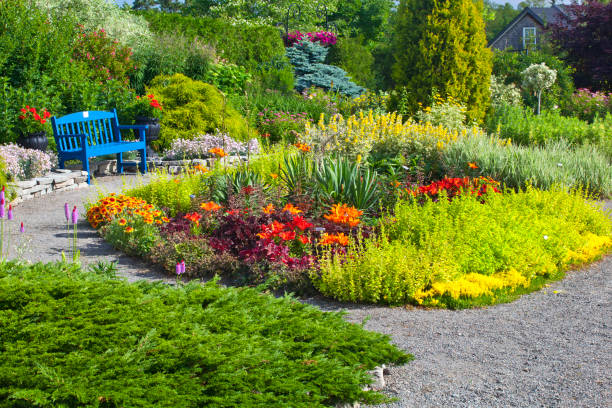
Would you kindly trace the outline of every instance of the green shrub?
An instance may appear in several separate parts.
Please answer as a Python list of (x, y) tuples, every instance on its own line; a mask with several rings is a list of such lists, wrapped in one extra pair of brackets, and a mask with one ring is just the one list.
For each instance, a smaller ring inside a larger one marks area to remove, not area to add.
[(447, 175), (463, 176), (468, 169), (467, 162), (476, 162), (481, 175), (494, 178), (510, 188), (523, 188), (528, 182), (537, 188), (549, 189), (557, 183), (572, 187), (582, 186), (600, 195), (607, 196), (612, 195), (612, 167), (608, 158), (592, 146), (587, 145), (574, 147), (562, 140), (549, 142), (539, 147), (514, 145), (493, 137), (476, 136), (461, 139), (450, 144), (444, 152), (441, 159)]
[(496, 109), (505, 105), (516, 106), (522, 106), (522, 98), (520, 90), (519, 90), (514, 83), (506, 84), (503, 79), (492, 75), (490, 88), (491, 96), (491, 108)]
[(38, 264), (26, 266), (15, 263), (2, 263), (0, 269), (0, 407), (27, 406), (53, 407), (62, 406), (148, 406), (201, 407), (261, 406), (332, 407), (337, 403), (358, 401), (376, 403), (387, 399), (378, 393), (362, 391), (362, 385), (371, 381), (365, 370), (384, 363), (406, 363), (411, 357), (390, 344), (388, 336), (365, 331), (361, 326), (345, 322), (339, 313), (326, 313), (287, 297), (278, 299), (251, 289), (222, 288), (213, 282), (175, 287), (166, 284), (140, 282), (132, 284), (80, 270), (76, 265), (58, 264)]
[[(509, 84), (522, 84), (521, 72), (533, 64), (545, 63), (547, 66), (556, 71), (557, 75), (556, 82), (547, 90), (542, 94), (541, 109), (552, 109), (556, 107), (563, 107), (570, 102), (570, 99), (574, 91), (573, 74), (574, 70), (560, 59), (556, 56), (542, 51), (531, 51), (528, 53), (523, 53), (507, 51), (495, 51), (493, 61), (493, 75), (504, 78), (504, 83)], [(523, 99), (526, 105), (533, 107), (537, 107), (537, 96), (525, 89), (522, 90)]]
[(178, 34), (163, 33), (154, 37), (151, 42), (137, 51), (133, 57), (138, 69), (131, 75), (131, 84), (140, 94), (144, 93), (145, 88), (157, 75), (173, 75), (177, 73), (181, 73), (195, 80), (206, 80), (211, 66), (216, 57), (214, 48), (197, 38), (190, 39)]
[(201, 175), (187, 175), (180, 178), (173, 177), (166, 173), (161, 172), (157, 174), (153, 180), (128, 190), (124, 192), (125, 195), (140, 198), (144, 200), (148, 203), (160, 208), (166, 209), (171, 216), (175, 216), (179, 212), (185, 213), (191, 208), (192, 204), (191, 195), (202, 195), (204, 186)]
[(541, 145), (547, 141), (552, 141), (564, 139), (574, 144), (599, 144), (612, 137), (612, 117), (607, 117), (590, 124), (577, 118), (563, 116), (557, 111), (545, 111), (536, 116), (530, 109), (524, 109), (519, 106), (505, 106), (498, 107), (487, 119), (486, 126), (488, 131), (495, 134), (504, 139), (510, 139), (514, 142), (524, 145), (536, 144)]
[(254, 69), (258, 64), (267, 62), (275, 57), (284, 55), (284, 47), (278, 29), (270, 26), (252, 26), (241, 24), (233, 25), (225, 19), (216, 19), (208, 17), (198, 17), (184, 16), (177, 13), (163, 13), (152, 11), (139, 12), (149, 23), (150, 29), (159, 34), (176, 32), (190, 39), (197, 37), (215, 47), (220, 56), (232, 63)]
[(375, 72), (373, 68), (374, 62), (374, 58), (370, 52), (363, 44), (362, 38), (354, 38), (340, 37), (335, 45), (331, 47), (327, 57), (326, 63), (337, 66), (345, 70), (355, 83), (366, 88), (371, 88), (376, 85)]
[(292, 94), (294, 89), (295, 81), (292, 65), (286, 57), (281, 57), (279, 56), (265, 63), (259, 65), (256, 71), (257, 77), (260, 83), (259, 86), (263, 89), (267, 89), (279, 91), (283, 94)]
[(546, 280), (560, 278), (568, 267), (597, 259), (612, 248), (612, 222), (605, 212), (579, 192), (567, 192), (559, 189), (544, 191), (529, 188), (518, 193), (508, 192), (486, 196), (484, 204), (481, 197), (465, 194), (450, 201), (444, 196), (437, 202), (427, 201), (422, 205), (415, 201), (400, 201), (378, 237), (350, 247), (347, 256), (328, 252), (322, 257), (320, 274), (315, 277), (315, 285), (323, 294), (345, 301), (361, 301), (390, 304), (414, 303), (444, 306), (454, 308), (507, 301), (519, 294), (542, 287)]
[(438, 95), (434, 95), (432, 105), (420, 110), (415, 114), (415, 118), (422, 123), (430, 123), (435, 126), (442, 126), (450, 130), (461, 130), (466, 129), (466, 113), (467, 109), (462, 104), (451, 97), (442, 98)]
[(217, 64), (213, 64), (204, 81), (213, 85), (226, 94), (232, 94), (243, 95), (247, 83), (251, 81), (251, 76), (244, 67), (233, 64), (228, 64), (221, 63)]
[(154, 142), (158, 148), (167, 149), (173, 140), (178, 138), (191, 139), (199, 133), (214, 133), (216, 129), (226, 131), (234, 139), (243, 141), (248, 139), (247, 123), (233, 107), (226, 101), (221, 93), (212, 85), (190, 79), (182, 74), (176, 74), (172, 76), (159, 76), (152, 81), (149, 92), (154, 94), (164, 107), (164, 113), (162, 118), (160, 139)]

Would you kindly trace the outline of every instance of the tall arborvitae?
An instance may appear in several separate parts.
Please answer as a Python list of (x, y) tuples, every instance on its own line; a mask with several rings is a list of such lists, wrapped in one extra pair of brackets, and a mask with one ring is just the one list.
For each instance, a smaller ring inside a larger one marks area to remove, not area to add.
[(396, 87), (400, 88), (405, 87), (407, 98), (405, 102), (409, 109), (416, 110), (419, 103), (427, 103), (433, 91), (443, 96), (451, 96), (467, 105), (469, 117), (480, 121), (484, 116), (489, 100), (489, 89), (492, 61), (492, 53), (487, 47), (484, 22), (482, 16), (482, 1), (466, 0), (401, 0), (398, 10), (395, 43), (395, 61), (392, 74)]

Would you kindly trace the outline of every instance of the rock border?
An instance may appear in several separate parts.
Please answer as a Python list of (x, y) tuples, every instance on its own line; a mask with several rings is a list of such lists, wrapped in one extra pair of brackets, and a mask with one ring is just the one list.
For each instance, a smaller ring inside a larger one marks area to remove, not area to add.
[[(158, 159), (148, 160), (147, 164), (149, 171), (161, 170), (173, 174), (178, 174), (186, 171), (194, 166), (199, 165), (210, 169), (213, 166), (215, 161), (221, 161), (229, 165), (233, 165), (247, 161), (247, 156), (228, 156), (222, 159), (196, 159), (174, 160), (164, 160)], [(103, 160), (99, 161), (90, 161), (90, 170), (94, 176), (103, 176), (116, 175), (117, 167), (117, 160)], [(136, 173), (139, 162), (138, 160), (123, 160), (124, 172), (131, 173)], [(81, 168), (79, 164), (73, 168)]]
[(88, 172), (80, 170), (58, 169), (53, 169), (52, 171), (41, 177), (34, 178), (27, 180), (12, 182), (8, 184), (16, 191), (17, 197), (10, 202), (11, 205), (15, 205), (27, 200), (54, 192), (66, 191), (89, 187), (87, 180)]

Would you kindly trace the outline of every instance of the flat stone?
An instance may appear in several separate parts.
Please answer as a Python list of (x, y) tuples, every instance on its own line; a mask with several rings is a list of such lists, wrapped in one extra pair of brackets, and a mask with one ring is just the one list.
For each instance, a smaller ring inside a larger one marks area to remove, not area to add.
[(54, 187), (57, 189), (62, 188), (73, 185), (75, 182), (76, 181), (72, 178), (69, 179), (60, 183), (55, 183)]
[(36, 179), (32, 179), (30, 180), (18, 181), (13, 185), (15, 185), (20, 188), (25, 189), (35, 186), (37, 183)]
[(69, 176), (65, 174), (60, 174), (62, 175), (57, 175), (53, 177), (53, 181), (55, 184), (64, 182), (70, 178)]
[(39, 185), (45, 185), (50, 184), (53, 182), (53, 178), (49, 177), (39, 177), (41, 178), (37, 178), (36, 181)]
[(77, 186), (78, 189), (89, 188), (90, 185), (86, 182), (81, 182), (83, 183), (79, 183)]
[(70, 173), (73, 171), (70, 169), (55, 169), (51, 171), (54, 171), (52, 172), (59, 173)]
[(74, 182), (77, 184), (79, 184), (87, 181), (87, 176), (79, 176), (74, 178)]
[(195, 166), (196, 165), (207, 166), (207, 160), (203, 159), (193, 159), (191, 163)]
[(47, 184), (39, 184), (37, 185), (32, 187), (26, 190), (24, 190), (24, 194), (32, 194), (40, 191), (47, 188)]

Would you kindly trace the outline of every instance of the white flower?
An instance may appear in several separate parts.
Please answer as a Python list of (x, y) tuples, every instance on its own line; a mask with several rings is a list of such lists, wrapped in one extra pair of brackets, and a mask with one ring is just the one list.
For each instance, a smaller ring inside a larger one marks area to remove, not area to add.
[(564, 165), (561, 163), (557, 163), (558, 167), (562, 167)]
[(543, 236), (544, 240), (548, 240), (549, 237), (546, 235)]

